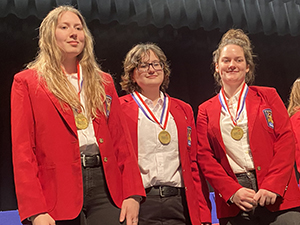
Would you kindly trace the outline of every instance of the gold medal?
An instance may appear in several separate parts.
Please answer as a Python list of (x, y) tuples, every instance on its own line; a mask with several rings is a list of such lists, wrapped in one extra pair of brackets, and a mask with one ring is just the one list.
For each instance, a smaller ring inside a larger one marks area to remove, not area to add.
[(244, 132), (243, 132), (242, 128), (238, 127), (240, 126), (235, 126), (231, 131), (231, 136), (233, 139), (238, 141), (239, 140), (243, 137)]
[(76, 126), (79, 130), (86, 129), (88, 126), (88, 121), (86, 117), (81, 113), (79, 113), (75, 116), (75, 120)]
[(160, 132), (158, 136), (159, 141), (164, 145), (165, 145), (169, 144), (171, 140), (171, 136), (170, 135), (167, 131), (164, 130)]

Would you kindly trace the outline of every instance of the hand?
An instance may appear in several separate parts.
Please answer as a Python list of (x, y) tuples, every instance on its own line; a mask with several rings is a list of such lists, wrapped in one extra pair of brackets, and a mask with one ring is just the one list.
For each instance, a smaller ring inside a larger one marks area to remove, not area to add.
[(55, 225), (55, 220), (47, 213), (41, 213), (43, 214), (39, 214), (35, 216), (31, 217), (32, 225)]
[(211, 225), (211, 223), (205, 222), (206, 223), (201, 223), (201, 225)]
[(233, 195), (233, 201), (241, 210), (246, 211), (251, 211), (257, 204), (256, 200), (254, 199), (255, 193), (255, 191), (254, 190), (242, 187)]
[(265, 189), (261, 189), (255, 194), (254, 198), (256, 202), (257, 201), (258, 202), (260, 206), (266, 206), (264, 205), (274, 204), (276, 200), (277, 196), (277, 194), (272, 192)]
[(123, 201), (121, 209), (120, 218), (119, 217), (120, 222), (123, 222), (125, 219), (126, 217), (126, 225), (137, 225), (138, 223), (139, 208), (140, 208), (139, 200), (135, 198), (131, 197), (129, 197)]

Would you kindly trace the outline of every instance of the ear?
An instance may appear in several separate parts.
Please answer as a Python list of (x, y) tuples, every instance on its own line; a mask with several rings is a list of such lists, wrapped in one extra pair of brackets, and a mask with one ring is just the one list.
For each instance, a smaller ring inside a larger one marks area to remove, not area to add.
[(249, 64), (247, 64), (246, 73), (248, 73), (250, 69), (249, 66)]
[(218, 74), (219, 72), (219, 68), (218, 63), (215, 63), (215, 70)]

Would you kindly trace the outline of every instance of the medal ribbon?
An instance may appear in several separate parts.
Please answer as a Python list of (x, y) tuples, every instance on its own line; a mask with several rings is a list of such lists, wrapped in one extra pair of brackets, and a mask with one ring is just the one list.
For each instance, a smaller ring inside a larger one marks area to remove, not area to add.
[(159, 122), (153, 113), (146, 104), (144, 100), (141, 98), (140, 94), (136, 91), (132, 93), (131, 94), (131, 95), (139, 107), (147, 118), (152, 121), (157, 123), (164, 131), (166, 128), (167, 123), (170, 109), (170, 103), (169, 98), (166, 94), (164, 97), (164, 102), (161, 116)]
[[(80, 103), (81, 101), (80, 94), (82, 89), (83, 81), (83, 77), (81, 80), (82, 69), (79, 63), (77, 61), (77, 73), (78, 89), (78, 96)], [(75, 109), (75, 110), (77, 113), (81, 113), (81, 109), (79, 110)], [(63, 71), (66, 76), (66, 73), (62, 67), (62, 69)]]
[(228, 112), (234, 125), (237, 126), (237, 122), (239, 118), (241, 113), (243, 110), (245, 104), (245, 100), (248, 92), (248, 87), (245, 82), (244, 84), (241, 91), (239, 96), (237, 109), (236, 114), (235, 120), (233, 117), (231, 113), (230, 112), (227, 101), (226, 100), (223, 88), (221, 88), (219, 95), (219, 100), (222, 106), (222, 108), (226, 111), (224, 112)]

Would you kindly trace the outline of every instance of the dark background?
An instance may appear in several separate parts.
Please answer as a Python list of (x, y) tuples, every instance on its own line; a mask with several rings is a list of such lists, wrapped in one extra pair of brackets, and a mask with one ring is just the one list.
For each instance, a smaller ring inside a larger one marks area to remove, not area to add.
[[(127, 25), (121, 25), (117, 22), (111, 22), (107, 24), (102, 24), (97, 20), (92, 20), (88, 25), (95, 39), (95, 52), (99, 63), (104, 71), (111, 73), (114, 77), (117, 90), (121, 95), (119, 83), (122, 72), (122, 62), (127, 52), (135, 44), (142, 42), (155, 42), (162, 48), (171, 64), (171, 80), (168, 91), (171, 96), (181, 99), (191, 104), (196, 115), (198, 105), (215, 94), (215, 86), (211, 69), (212, 53), (215, 49), (223, 33), (216, 29), (207, 31), (202, 28), (191, 30), (187, 27), (175, 29), (170, 24), (158, 29), (155, 25), (139, 26), (133, 22)], [(38, 29), (41, 20), (33, 16), (22, 19), (10, 14), (0, 20), (0, 34), (0, 69), (1, 73), (0, 92), (0, 147), (0, 210), (8, 210), (17, 208), (14, 191), (11, 158), (10, 119), (10, 90), (14, 74), (22, 70), (27, 63), (34, 59), (37, 51)], [(257, 67), (255, 85), (275, 87), (279, 93), (283, 101), (287, 103), (290, 87), (295, 79), (300, 75), (299, 65), (300, 61), (300, 38), (288, 35), (280, 36), (276, 34), (268, 35), (261, 33), (249, 34), (254, 46), (254, 51), (258, 56), (256, 60)]]

